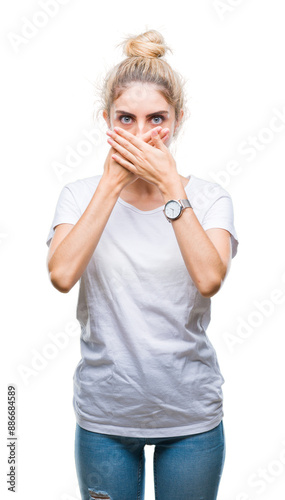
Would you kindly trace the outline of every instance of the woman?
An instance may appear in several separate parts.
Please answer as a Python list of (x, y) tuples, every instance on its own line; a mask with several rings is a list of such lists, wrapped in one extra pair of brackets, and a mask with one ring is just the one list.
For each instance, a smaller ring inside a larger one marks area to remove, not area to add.
[(222, 398), (222, 377), (214, 349), (207, 336), (206, 330), (210, 320), (210, 299), (221, 287), (229, 270), (231, 259), (236, 254), (238, 243), (233, 220), (233, 209), (230, 195), (220, 186), (191, 175), (187, 177), (178, 174), (175, 161), (168, 148), (185, 117), (185, 111), (182, 79), (163, 58), (167, 48), (159, 32), (151, 30), (136, 37), (127, 38), (124, 47), (127, 57), (107, 74), (102, 91), (104, 117), (109, 128), (107, 132), (110, 148), (102, 174), (68, 183), (61, 191), (47, 242), (49, 246), (48, 268), (52, 284), (60, 291), (66, 293), (80, 280), (77, 317), (81, 325), (81, 359), (75, 370), (73, 403), (76, 419), (75, 448), (75, 462), (82, 499), (136, 500), (144, 498), (145, 464), (144, 445), (155, 445), (154, 458), (155, 495), (157, 500), (216, 500), (225, 456)]

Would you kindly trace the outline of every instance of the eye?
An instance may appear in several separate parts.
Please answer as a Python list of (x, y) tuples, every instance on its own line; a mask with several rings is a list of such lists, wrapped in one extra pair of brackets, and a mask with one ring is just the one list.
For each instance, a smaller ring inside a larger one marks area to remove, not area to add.
[(131, 117), (127, 115), (121, 115), (123, 116), (119, 116), (121, 117), (119, 118), (122, 123), (125, 124), (129, 124), (131, 121)]
[[(158, 115), (155, 116), (151, 119), (155, 121), (154, 122), (156, 125), (162, 123), (164, 120), (165, 119), (164, 116)], [(161, 120), (162, 121), (157, 121), (157, 120)]]

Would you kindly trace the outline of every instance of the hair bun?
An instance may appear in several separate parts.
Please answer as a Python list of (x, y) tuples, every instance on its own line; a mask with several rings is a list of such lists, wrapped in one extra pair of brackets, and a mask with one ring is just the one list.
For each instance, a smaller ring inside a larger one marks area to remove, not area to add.
[(167, 50), (172, 50), (166, 46), (163, 36), (159, 32), (155, 30), (149, 30), (137, 36), (129, 36), (119, 45), (123, 45), (123, 49), (126, 56), (131, 57), (143, 57), (156, 58), (163, 57)]

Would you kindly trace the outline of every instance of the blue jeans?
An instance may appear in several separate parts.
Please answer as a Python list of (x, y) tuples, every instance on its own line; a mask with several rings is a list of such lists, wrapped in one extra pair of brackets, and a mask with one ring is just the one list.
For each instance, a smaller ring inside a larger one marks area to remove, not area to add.
[(155, 496), (156, 500), (216, 500), (225, 458), (225, 445), (223, 420), (219, 425), (209, 431), (185, 436), (156, 438), (146, 438), (126, 437), (92, 432), (84, 429), (76, 423), (75, 442), (75, 459), (76, 469), (82, 500), (100, 499), (121, 500), (143, 500), (145, 491), (145, 464), (144, 445), (155, 445), (154, 454), (154, 476)]

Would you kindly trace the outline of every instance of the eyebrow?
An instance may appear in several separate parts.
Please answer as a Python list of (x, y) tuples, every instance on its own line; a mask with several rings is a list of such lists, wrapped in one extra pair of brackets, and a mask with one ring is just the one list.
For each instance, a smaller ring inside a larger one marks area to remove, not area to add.
[[(160, 110), (162, 111), (156, 111), (158, 112), (151, 113), (145, 116), (148, 118), (154, 115), (163, 114), (169, 115), (169, 112), (164, 110)], [(120, 110), (116, 110), (115, 113), (120, 113), (128, 115), (132, 117), (135, 117), (135, 115), (127, 111)]]

